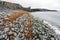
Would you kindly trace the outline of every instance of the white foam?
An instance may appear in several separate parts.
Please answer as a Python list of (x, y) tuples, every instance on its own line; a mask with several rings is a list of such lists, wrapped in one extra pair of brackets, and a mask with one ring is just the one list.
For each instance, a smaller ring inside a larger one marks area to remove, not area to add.
[(43, 22), (47, 24), (52, 28), (50, 29), (53, 29), (54, 30), (56, 34), (60, 34), (60, 31), (58, 27), (52, 25), (46, 21)]

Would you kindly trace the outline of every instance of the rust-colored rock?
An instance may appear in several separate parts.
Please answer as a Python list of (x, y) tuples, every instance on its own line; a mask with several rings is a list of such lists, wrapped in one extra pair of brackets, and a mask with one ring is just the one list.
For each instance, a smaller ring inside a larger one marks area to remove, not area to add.
[[(15, 20), (16, 22), (16, 19), (23, 15), (25, 15), (26, 16), (28, 20), (26, 21), (28, 21), (27, 28), (29, 29), (25, 29), (23, 32), (23, 33), (27, 39), (30, 39), (31, 38), (32, 40), (33, 36), (32, 32), (30, 32), (29, 27), (31, 30), (32, 26), (32, 21), (30, 16), (28, 12), (26, 11), (20, 10), (22, 11), (14, 12), (13, 13), (11, 16), (9, 16), (5, 18), (7, 19), (3, 20), (5, 24), (8, 20), (9, 23), (10, 21), (12, 25)], [(12, 27), (13, 29), (13, 25), (11, 26), (9, 26), (10, 31)], [(11, 37), (9, 35), (9, 39), (10, 37), (11, 39), (12, 40), (12, 36)], [(32, 29), (32, 31), (33, 31), (33, 30)]]

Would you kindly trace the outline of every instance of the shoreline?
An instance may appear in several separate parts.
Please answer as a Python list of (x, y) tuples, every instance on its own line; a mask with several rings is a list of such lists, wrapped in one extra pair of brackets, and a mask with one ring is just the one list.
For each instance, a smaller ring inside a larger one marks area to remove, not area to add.
[[(49, 22), (45, 21), (44, 22), (44, 23), (49, 25), (51, 29), (53, 29), (57, 35), (58, 34), (60, 34), (60, 33), (59, 28), (56, 27), (50, 24)], [(59, 32), (59, 33), (58, 33), (58, 32)]]

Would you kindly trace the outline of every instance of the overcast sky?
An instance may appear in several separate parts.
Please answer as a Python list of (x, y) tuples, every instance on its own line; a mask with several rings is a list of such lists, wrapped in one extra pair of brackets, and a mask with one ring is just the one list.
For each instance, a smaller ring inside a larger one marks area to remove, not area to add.
[(27, 7), (31, 6), (31, 8), (44, 8), (51, 9), (55, 9), (60, 10), (60, 0), (3, 0), (6, 1), (18, 3), (25, 7)]

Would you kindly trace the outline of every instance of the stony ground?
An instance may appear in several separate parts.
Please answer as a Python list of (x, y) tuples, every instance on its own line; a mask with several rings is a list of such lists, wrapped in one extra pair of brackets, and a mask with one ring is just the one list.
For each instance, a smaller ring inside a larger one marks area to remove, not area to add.
[[(3, 25), (3, 22), (2, 21), (0, 21), (0, 40), (4, 40), (7, 39), (7, 36), (8, 34), (14, 33), (14, 40), (26, 40), (26, 37), (24, 36), (24, 34), (21, 33), (26, 28), (27, 20), (26, 17), (24, 15), (18, 18), (18, 17), (16, 21), (14, 21), (13, 26), (14, 26), (14, 28), (11, 28), (11, 30), (8, 32), (9, 29), (8, 28), (2, 28)], [(55, 39), (55, 32), (52, 29), (51, 30), (48, 24), (45, 24), (43, 23), (43, 20), (39, 20), (40, 19), (35, 18), (31, 14), (32, 22), (33, 22), (33, 25), (32, 28), (33, 28), (33, 32), (32, 29), (29, 30), (32, 31), (33, 34), (33, 39), (32, 40), (57, 40)], [(6, 10), (5, 11), (0, 11), (0, 20), (4, 19), (4, 17), (9, 16), (12, 14), (12, 11), (14, 12), (14, 10), (11, 11), (10, 9), (10, 13), (9, 10), (6, 11)], [(19, 22), (21, 22), (22, 20), (23, 24), (19, 24)], [(6, 25), (9, 25), (9, 23), (7, 22)], [(16, 10), (15, 10), (16, 11)], [(7, 32), (6, 31), (7, 31)], [(30, 40), (31, 40), (31, 39)]]

